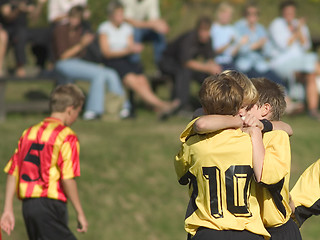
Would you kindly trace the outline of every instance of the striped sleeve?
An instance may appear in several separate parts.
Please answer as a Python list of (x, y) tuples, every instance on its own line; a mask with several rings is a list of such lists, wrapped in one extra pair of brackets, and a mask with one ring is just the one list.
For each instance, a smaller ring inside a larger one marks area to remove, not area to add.
[(61, 173), (61, 179), (69, 179), (80, 176), (80, 171), (79, 152), (80, 148), (78, 139), (76, 135), (68, 135), (65, 140), (61, 148), (61, 149), (58, 162)]
[(18, 147), (16, 148), (14, 153), (8, 162), (4, 169), (4, 172), (10, 175), (12, 175), (16, 177), (17, 178), (19, 177), (18, 164), (19, 157), (21, 149), (21, 144), (25, 135), (26, 135), (27, 131), (28, 130), (24, 131), (22, 135), (19, 140), (18, 145)]

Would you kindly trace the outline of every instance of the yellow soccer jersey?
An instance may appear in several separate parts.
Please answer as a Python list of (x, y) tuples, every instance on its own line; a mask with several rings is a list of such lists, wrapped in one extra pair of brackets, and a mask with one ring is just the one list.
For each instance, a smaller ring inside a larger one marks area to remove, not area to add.
[(290, 193), (295, 206), (295, 217), (300, 227), (304, 221), (313, 215), (320, 215), (320, 159), (314, 163), (305, 170), (303, 174), (302, 174), (293, 188)]
[(275, 130), (270, 132), (265, 133), (263, 137), (263, 141), (265, 149), (265, 155), (262, 174), (261, 183), (260, 187), (257, 188), (257, 197), (260, 205), (261, 215), (264, 224), (266, 228), (275, 227), (279, 226), (285, 223), (289, 220), (291, 213), (291, 209), (289, 205), (289, 185), (291, 161), (290, 143), (288, 134), (280, 130)]
[(179, 182), (184, 185), (190, 183), (192, 187), (192, 191), (185, 219), (185, 230), (193, 236), (200, 226), (218, 230), (247, 230), (254, 233), (268, 237), (270, 236), (264, 227), (260, 215), (260, 211), (258, 202), (256, 198), (256, 185), (253, 181), (252, 156), (252, 145), (249, 135), (244, 133), (240, 130), (225, 130), (210, 134), (188, 136), (190, 128), (195, 120), (188, 125), (188, 126), (181, 136), (182, 144), (181, 150), (175, 158), (175, 167)]

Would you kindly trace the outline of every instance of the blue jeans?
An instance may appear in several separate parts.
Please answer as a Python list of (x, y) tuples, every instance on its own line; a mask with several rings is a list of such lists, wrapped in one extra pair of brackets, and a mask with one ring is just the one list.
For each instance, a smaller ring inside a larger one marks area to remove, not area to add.
[(61, 83), (73, 82), (75, 80), (82, 80), (90, 82), (90, 87), (85, 107), (85, 111), (92, 111), (98, 114), (103, 114), (104, 110), (104, 102), (105, 86), (107, 85), (109, 91), (117, 95), (121, 96), (125, 95), (120, 79), (118, 75), (113, 69), (109, 68), (77, 58), (70, 58), (72, 59), (61, 60), (57, 62), (55, 67), (57, 71), (64, 79)]
[[(164, 35), (156, 32), (151, 29), (138, 28), (134, 28), (134, 38), (135, 42), (140, 43), (147, 41), (149, 41), (153, 43), (154, 60), (157, 64), (160, 60), (163, 52), (166, 47), (166, 40)], [(132, 55), (132, 61), (137, 62), (141, 61), (140, 60), (140, 54), (136, 54)]]

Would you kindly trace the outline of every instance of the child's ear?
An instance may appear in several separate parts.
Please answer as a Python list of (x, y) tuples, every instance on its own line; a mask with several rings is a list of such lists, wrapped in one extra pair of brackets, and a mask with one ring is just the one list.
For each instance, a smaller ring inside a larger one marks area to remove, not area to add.
[(68, 106), (65, 111), (69, 116), (74, 108), (73, 106)]
[(271, 107), (272, 108), (270, 104), (268, 103), (266, 103), (262, 105), (261, 108), (261, 113), (262, 117), (264, 117), (268, 115), (271, 111)]

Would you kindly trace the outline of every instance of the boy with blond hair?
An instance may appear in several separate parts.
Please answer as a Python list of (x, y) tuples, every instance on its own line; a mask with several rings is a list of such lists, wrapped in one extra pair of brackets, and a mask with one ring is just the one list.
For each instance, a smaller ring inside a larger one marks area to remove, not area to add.
[[(252, 159), (252, 146), (249, 135), (238, 129), (229, 128), (221, 131), (204, 135), (199, 134), (187, 135), (185, 131), (181, 134), (180, 139), (182, 143), (181, 148), (174, 161), (179, 183), (183, 185), (189, 184), (192, 191), (185, 219), (185, 229), (193, 240), (226, 239), (235, 239), (244, 240), (263, 239), (269, 236), (262, 223), (259, 206), (256, 196), (256, 184), (253, 184), (254, 166)], [(231, 75), (221, 74), (207, 77), (201, 87), (199, 95), (202, 106), (206, 114), (238, 115), (243, 103), (243, 90)], [(186, 127), (187, 132), (195, 120)]]
[(17, 148), (5, 168), (5, 172), (8, 174), (7, 178), (4, 209), (1, 219), (1, 227), (9, 236), (13, 230), (15, 225), (15, 220), (13, 210), (13, 200), (16, 190), (18, 198), (22, 200), (22, 207), (23, 215), (29, 239), (31, 240), (46, 239), (76, 239), (67, 224), (68, 216), (66, 203), (68, 198), (76, 211), (78, 223), (78, 232), (87, 232), (88, 224), (79, 199), (75, 178), (80, 176), (79, 149), (79, 144), (77, 136), (70, 127), (76, 120), (82, 108), (85, 98), (83, 92), (75, 84), (59, 85), (52, 93), (50, 97), (50, 107), (51, 115), (39, 123), (25, 130), (20, 138)]
[[(272, 131), (274, 126), (270, 121), (273, 123), (280, 123), (276, 126), (285, 126), (287, 125), (279, 120), (284, 113), (286, 106), (283, 88), (279, 85), (265, 78), (253, 78), (252, 82), (259, 95), (259, 101), (243, 115), (241, 124), (249, 128), (243, 128), (251, 135), (253, 150), (253, 161), (257, 163), (255, 170), (256, 181), (262, 185), (257, 188), (257, 196), (260, 206), (262, 219), (264, 224), (271, 236), (271, 240), (284, 239), (293, 240), (302, 238), (297, 227), (290, 218), (291, 213), (290, 204), (289, 184), (291, 163), (290, 144), (288, 134), (280, 130)], [(224, 128), (234, 126), (234, 122), (223, 122), (223, 116), (219, 116), (221, 121), (219, 126), (212, 120), (217, 118), (214, 116), (208, 116), (201, 119), (200, 124), (196, 122), (194, 127), (196, 130), (202, 129), (202, 133), (207, 132), (218, 131), (217, 127)], [(287, 124), (288, 130), (292, 129)]]

